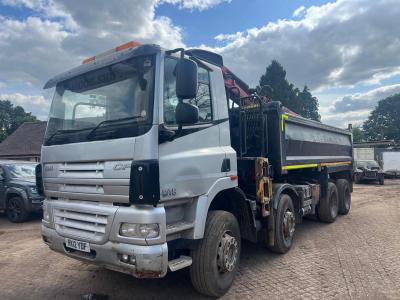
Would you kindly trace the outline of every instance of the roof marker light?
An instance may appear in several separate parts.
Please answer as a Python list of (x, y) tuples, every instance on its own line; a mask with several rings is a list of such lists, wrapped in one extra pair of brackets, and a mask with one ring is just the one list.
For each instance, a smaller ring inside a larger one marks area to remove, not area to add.
[(83, 60), (82, 63), (82, 64), (86, 64), (95, 60), (95, 56), (91, 56), (93, 57), (89, 57)]
[(132, 41), (128, 42), (124, 44), (117, 46), (115, 49), (116, 52), (124, 50), (130, 48), (135, 47), (141, 45), (141, 43), (136, 41)]
[(83, 64), (87, 64), (94, 61), (99, 58), (109, 55), (112, 53), (118, 52), (141, 45), (143, 43), (141, 43), (137, 41), (131, 41), (120, 45), (115, 48), (102, 53), (95, 56), (89, 57), (83, 60), (82, 63)]

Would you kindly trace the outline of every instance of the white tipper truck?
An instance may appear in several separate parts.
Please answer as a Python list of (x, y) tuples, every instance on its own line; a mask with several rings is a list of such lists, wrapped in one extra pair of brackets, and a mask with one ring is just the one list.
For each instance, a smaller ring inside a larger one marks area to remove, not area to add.
[(44, 196), (42, 231), (43, 241), (53, 250), (71, 257), (141, 278), (160, 278), (173, 271), (189, 267), (193, 285), (201, 293), (215, 297), (223, 295), (230, 287), (238, 270), (242, 239), (265, 243), (273, 252), (286, 253), (292, 245), (296, 226), (304, 215), (313, 214), (323, 222), (334, 222), (338, 214), (347, 214), (350, 209), (353, 169), (352, 137), (350, 132), (302, 118), (282, 107), (280, 102), (265, 100), (225, 67), (221, 55), (197, 49), (180, 49), (166, 50), (158, 46), (130, 42), (97, 56), (86, 59), (83, 64), (48, 81), (44, 87), (54, 91), (40, 163), (36, 170), (38, 191)]

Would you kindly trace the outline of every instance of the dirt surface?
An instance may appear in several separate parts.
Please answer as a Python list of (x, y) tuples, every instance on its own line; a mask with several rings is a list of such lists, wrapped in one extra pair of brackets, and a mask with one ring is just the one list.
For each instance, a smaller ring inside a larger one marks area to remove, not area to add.
[[(285, 255), (276, 255), (269, 252), (261, 245), (244, 244), (242, 253), (240, 274), (224, 299), (281, 299), (296, 298), (319, 299), (400, 299), (400, 181), (386, 180), (385, 186), (373, 185), (356, 185), (353, 195), (352, 208), (348, 216), (341, 216), (332, 224), (323, 224), (315, 221), (305, 220), (303, 224), (298, 225), (294, 245), (290, 252)], [(10, 224), (4, 215), (0, 215), (0, 299), (189, 299), (204, 299), (192, 289), (187, 269), (172, 273), (165, 278), (158, 280), (139, 280), (126, 275), (85, 264), (50, 251), (41, 239), (39, 218), (23, 224)]]

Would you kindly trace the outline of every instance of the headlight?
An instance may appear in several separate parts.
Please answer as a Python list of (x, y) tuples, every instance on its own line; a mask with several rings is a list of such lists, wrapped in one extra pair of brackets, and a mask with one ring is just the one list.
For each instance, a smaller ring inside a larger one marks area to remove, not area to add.
[(37, 188), (32, 186), (33, 187), (29, 187), (30, 192), (33, 194), (37, 194)]
[(47, 222), (50, 222), (50, 213), (48, 209), (47, 210), (47, 206), (46, 206), (44, 207), (43, 208), (43, 220)]
[(136, 238), (154, 238), (159, 236), (159, 225), (157, 224), (138, 224), (126, 223), (122, 223), (119, 231), (121, 236)]

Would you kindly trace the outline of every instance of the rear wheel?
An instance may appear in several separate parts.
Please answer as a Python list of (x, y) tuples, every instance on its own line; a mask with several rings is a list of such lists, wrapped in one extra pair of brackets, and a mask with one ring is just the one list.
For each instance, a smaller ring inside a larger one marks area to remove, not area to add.
[(336, 186), (338, 191), (339, 203), (339, 213), (345, 215), (350, 211), (351, 203), (351, 198), (350, 185), (348, 180), (344, 179), (338, 179), (336, 182)]
[(321, 199), (321, 200), (317, 207), (317, 211), (319, 220), (324, 222), (333, 223), (335, 220), (338, 214), (339, 204), (338, 191), (334, 183), (330, 182), (328, 184), (328, 191), (327, 196), (325, 199)]
[(238, 269), (240, 257), (241, 245), (240, 228), (237, 220), (231, 213), (224, 211), (210, 211), (207, 217), (204, 239), (200, 240), (198, 245), (192, 252), (192, 257), (193, 261), (190, 272), (192, 284), (197, 291), (205, 295), (213, 297), (220, 297), (228, 291), (232, 284)]
[(282, 254), (287, 252), (291, 247), (293, 242), (293, 238), (295, 231), (295, 214), (293, 202), (290, 196), (286, 194), (281, 194), (279, 201), (278, 206), (276, 213), (275, 224), (275, 235), (274, 246), (269, 247), (271, 251)]
[(29, 214), (25, 207), (23, 199), (19, 197), (13, 197), (8, 200), (7, 205), (7, 216), (10, 221), (16, 223), (23, 222), (27, 219)]

